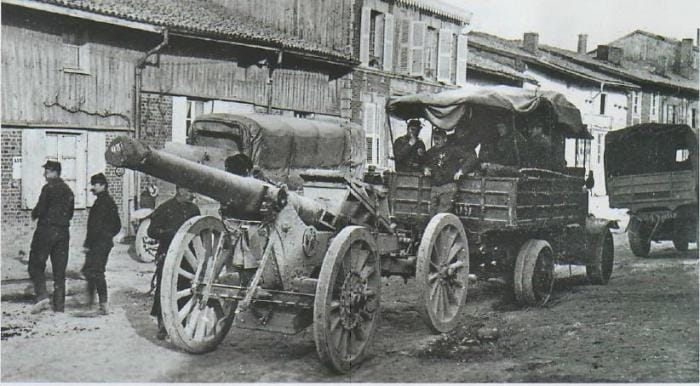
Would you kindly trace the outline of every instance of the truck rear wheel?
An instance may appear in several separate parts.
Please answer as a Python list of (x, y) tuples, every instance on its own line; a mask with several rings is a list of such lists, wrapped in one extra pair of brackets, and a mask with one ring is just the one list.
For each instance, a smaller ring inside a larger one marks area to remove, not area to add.
[(674, 235), (673, 242), (675, 249), (682, 252), (688, 251), (689, 241), (689, 239), (686, 231), (681, 231)]
[(651, 240), (647, 236), (642, 230), (643, 226), (643, 222), (635, 216), (631, 216), (627, 232), (630, 248), (634, 255), (640, 257), (648, 257), (650, 249)]
[(553, 290), (554, 278), (554, 254), (549, 242), (542, 240), (530, 239), (524, 243), (519, 252), (516, 261), (514, 272), (514, 290), (516, 299), (519, 304), (526, 306), (540, 306), (545, 304), (549, 299)]

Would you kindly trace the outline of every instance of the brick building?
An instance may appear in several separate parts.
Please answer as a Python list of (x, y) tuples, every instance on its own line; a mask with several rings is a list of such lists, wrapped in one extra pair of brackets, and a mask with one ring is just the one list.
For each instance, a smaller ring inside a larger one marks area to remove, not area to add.
[[(329, 119), (350, 118), (350, 106), (353, 57), (348, 30), (330, 38), (305, 34), (306, 27), (293, 31), (256, 21), (214, 0), (126, 2), (117, 0), (83, 1), (63, 0), (25, 1), (10, 0), (2, 2), (2, 277), (26, 277), (26, 267), (20, 264), (18, 256), (28, 254), (29, 244), (35, 225), (30, 219), (30, 210), (35, 205), (43, 180), (41, 166), (46, 159), (59, 159), (64, 165), (64, 177), (76, 194), (76, 211), (71, 227), (71, 241), (74, 252), (84, 238), (87, 210), (92, 203), (88, 182), (91, 174), (104, 170), (110, 182), (110, 190), (120, 206), (123, 223), (134, 204), (136, 178), (128, 171), (116, 170), (105, 163), (104, 152), (107, 143), (117, 135), (135, 135), (160, 148), (166, 141), (185, 142), (189, 122), (199, 113), (256, 111)], [(352, 2), (337, 1), (327, 12), (352, 11)], [(311, 12), (297, 16), (305, 26), (312, 25)], [(323, 17), (322, 12), (314, 12), (312, 17)]]

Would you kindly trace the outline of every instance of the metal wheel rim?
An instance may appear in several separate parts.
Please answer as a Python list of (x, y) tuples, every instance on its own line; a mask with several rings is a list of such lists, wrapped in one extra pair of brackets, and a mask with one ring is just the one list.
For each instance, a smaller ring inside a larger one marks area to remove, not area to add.
[(539, 304), (545, 304), (550, 298), (554, 283), (554, 258), (551, 249), (547, 248), (544, 248), (539, 251), (534, 269), (532, 281), (532, 286), (536, 299)]
[(347, 227), (335, 238), (340, 241), (345, 238), (343, 245), (336, 249), (332, 244), (325, 258), (320, 275), (321, 279), (317, 291), (314, 311), (315, 315), (314, 333), (321, 358), (339, 372), (345, 372), (361, 359), (372, 337), (378, 321), (380, 308), (380, 292), (381, 282), (379, 260), (368, 231), (361, 227)]
[(429, 224), (420, 245), (416, 276), (421, 288), (423, 313), (429, 318), (429, 327), (438, 332), (446, 332), (452, 329), (465, 302), (467, 291), (469, 268), (469, 256), (467, 239), (459, 219), (449, 214), (441, 214), (434, 217), (435, 225)]
[[(212, 217), (196, 217), (189, 220), (180, 228), (169, 249), (164, 268), (161, 292), (161, 303), (166, 328), (174, 343), (189, 351), (197, 352), (209, 350), (221, 340), (230, 327), (233, 317), (234, 303), (210, 298), (205, 302), (203, 293), (193, 294), (194, 282), (204, 283), (207, 279), (215, 281), (226, 273), (226, 268), (223, 245), (225, 231), (219, 220)], [(215, 251), (218, 251), (216, 268), (212, 265)]]

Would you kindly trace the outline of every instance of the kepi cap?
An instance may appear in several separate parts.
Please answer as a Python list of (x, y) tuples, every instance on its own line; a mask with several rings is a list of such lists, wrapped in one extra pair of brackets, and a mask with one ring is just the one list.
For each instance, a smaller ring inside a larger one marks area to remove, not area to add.
[(407, 126), (410, 128), (411, 127), (415, 127), (422, 128), (422, 123), (417, 119), (411, 119), (407, 122)]
[(45, 164), (41, 166), (43, 167), (43, 168), (55, 171), (61, 172), (62, 166), (61, 168), (61, 163), (56, 161), (51, 160), (47, 160)]
[(447, 132), (444, 130), (439, 128), (435, 128), (434, 130), (433, 128), (433, 135), (436, 136), (436, 135), (439, 136), (445, 137), (447, 136)]
[(100, 184), (107, 185), (107, 181), (106, 176), (102, 173), (98, 173), (94, 175), (92, 175), (90, 180), (90, 184)]

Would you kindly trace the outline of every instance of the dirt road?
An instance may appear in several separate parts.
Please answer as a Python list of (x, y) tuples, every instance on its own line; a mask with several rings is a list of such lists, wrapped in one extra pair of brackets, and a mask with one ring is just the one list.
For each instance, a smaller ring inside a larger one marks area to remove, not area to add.
[[(698, 382), (698, 261), (696, 248), (686, 253), (675, 252), (670, 243), (655, 245), (650, 260), (632, 257), (624, 234), (616, 234), (616, 269), (608, 286), (593, 286), (586, 283), (584, 271), (574, 268), (570, 275), (569, 267), (558, 267), (558, 279), (552, 301), (545, 308), (517, 309), (504, 300), (503, 291), (496, 283), (480, 283), (470, 289), (468, 306), (458, 329), (447, 335), (431, 335), (417, 315), (414, 283), (396, 279), (386, 280), (382, 295), (382, 319), (368, 359), (350, 375), (336, 376), (318, 362), (311, 331), (292, 336), (233, 329), (217, 351), (197, 356), (178, 352), (166, 342), (155, 340), (155, 322), (148, 316), (150, 297), (142, 292), (147, 289), (152, 266), (133, 262), (124, 254), (111, 257), (108, 279), (112, 288), (112, 314), (105, 317), (87, 318), (71, 315), (78, 309), (70, 298), (67, 314), (30, 315), (27, 301), (3, 301), (2, 306), (2, 381), (112, 381), (247, 382), (251, 381), (498, 382)], [(497, 339), (488, 341), (475, 332), (481, 327), (498, 329)], [(72, 292), (76, 292), (83, 282), (70, 281)]]

